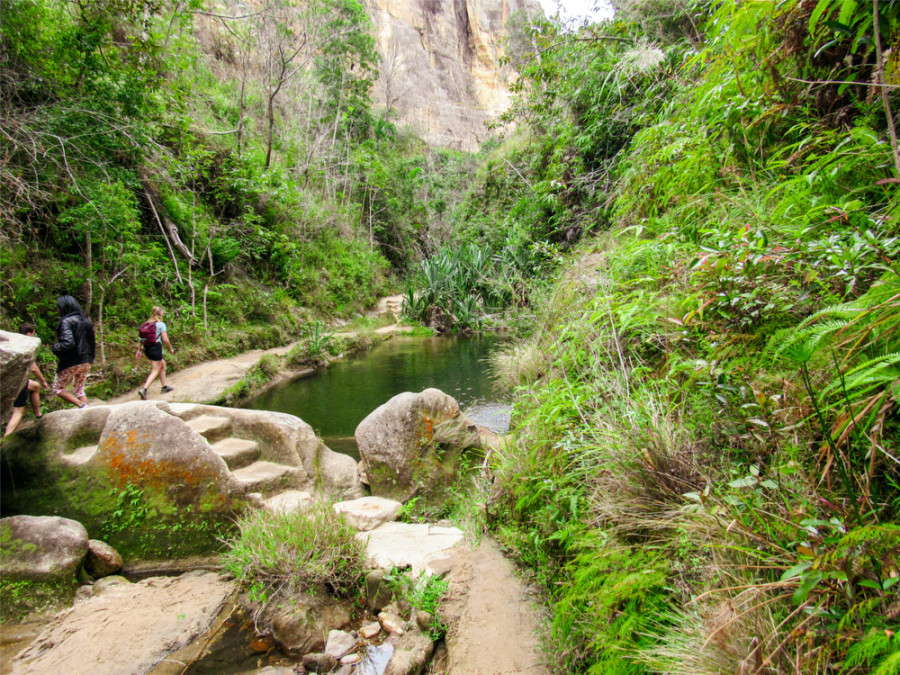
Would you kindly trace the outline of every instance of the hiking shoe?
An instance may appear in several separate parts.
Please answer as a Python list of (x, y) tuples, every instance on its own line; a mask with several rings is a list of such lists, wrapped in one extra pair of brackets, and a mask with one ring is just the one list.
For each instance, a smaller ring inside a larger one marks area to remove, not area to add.
[(147, 393), (148, 393), (146, 388), (143, 388), (138, 391), (139, 395), (142, 400), (147, 400)]
[(164, 386), (161, 388), (161, 392), (163, 393), (167, 393), (173, 391), (174, 387), (168, 386)]

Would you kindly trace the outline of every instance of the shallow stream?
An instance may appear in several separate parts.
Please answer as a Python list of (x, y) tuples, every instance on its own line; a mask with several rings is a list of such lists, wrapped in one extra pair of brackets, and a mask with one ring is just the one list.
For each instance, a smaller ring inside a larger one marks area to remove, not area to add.
[(358, 451), (353, 436), (357, 425), (374, 410), (394, 396), (405, 391), (418, 392), (430, 387), (437, 388), (456, 399), (465, 413), (477, 423), (499, 433), (507, 431), (509, 420), (509, 407), (493, 395), (486, 359), (490, 350), (500, 339), (492, 336), (470, 337), (395, 337), (362, 354), (348, 356), (336, 361), (327, 369), (306, 377), (281, 384), (253, 400), (248, 407), (292, 414), (309, 423), (330, 449), (358, 458)]

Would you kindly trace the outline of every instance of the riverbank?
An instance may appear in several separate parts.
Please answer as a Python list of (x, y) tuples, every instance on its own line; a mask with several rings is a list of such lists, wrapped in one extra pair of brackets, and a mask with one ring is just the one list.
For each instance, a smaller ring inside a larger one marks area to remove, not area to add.
[[(282, 360), (303, 342), (296, 341), (287, 345), (270, 349), (249, 351), (233, 357), (206, 362), (167, 374), (167, 385), (174, 389), (162, 394), (158, 380), (151, 386), (148, 399), (172, 402), (215, 404), (223, 402), (229, 393), (247, 376), (251, 369), (267, 356)], [(265, 389), (286, 381), (306, 376), (314, 372), (317, 368), (306, 366), (299, 368), (279, 368), (255, 394), (262, 393)], [(399, 309), (396, 304), (401, 296), (390, 296), (381, 299), (375, 314), (379, 316), (389, 315), (396, 319)], [(372, 331), (377, 338), (388, 339), (393, 335), (411, 331), (410, 326), (395, 322)], [(108, 401), (92, 400), (91, 403), (116, 404), (139, 399), (139, 387)], [(332, 334), (334, 339), (355, 340), (361, 335), (357, 332), (336, 332)]]

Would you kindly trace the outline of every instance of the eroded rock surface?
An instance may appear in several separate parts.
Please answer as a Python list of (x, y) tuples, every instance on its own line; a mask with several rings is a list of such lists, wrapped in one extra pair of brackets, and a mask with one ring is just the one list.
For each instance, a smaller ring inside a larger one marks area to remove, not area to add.
[[(81, 522), (93, 536), (100, 536), (127, 557), (164, 558), (202, 553), (220, 547), (218, 525), (230, 522), (246, 504), (261, 506), (287, 492), (289, 497), (318, 490), (357, 497), (362, 490), (354, 460), (325, 448), (308, 424), (291, 415), (193, 404), (170, 404), (159, 401), (141, 401), (109, 406), (92, 406), (82, 410), (63, 410), (45, 415), (43, 422), (6, 439), (3, 445), (1, 504), (5, 513), (58, 514)], [(288, 508), (299, 500), (284, 498), (278, 505)]]
[(437, 389), (430, 388), (419, 393), (405, 392), (397, 395), (368, 415), (357, 427), (355, 436), (373, 494), (404, 501), (421, 492), (430, 495), (456, 478), (460, 450), (480, 444), (477, 427), (462, 416), (457, 400)]
[(366, 543), (366, 551), (368, 562), (372, 568), (411, 567), (414, 577), (423, 572), (435, 573), (430, 567), (430, 561), (434, 559), (443, 560), (447, 551), (457, 545), (463, 539), (464, 533), (457, 528), (425, 524), (415, 524), (388, 522), (371, 531), (358, 533), (356, 537)]
[(233, 589), (232, 583), (213, 573), (189, 573), (173, 578), (154, 577), (135, 584), (117, 583), (106, 586), (102, 592), (74, 605), (71, 609), (61, 613), (48, 624), (35, 641), (8, 664), (11, 675), (45, 675), (49, 673), (66, 673), (70, 675), (119, 675), (123, 673), (144, 673), (172, 652), (186, 645), (203, 633), (215, 618)]
[(376, 26), (376, 39), (382, 59), (379, 66), (380, 76), (375, 88), (375, 95), (396, 114), (399, 122), (414, 127), (429, 144), (472, 151), (490, 134), (484, 123), (495, 118), (508, 107), (514, 74), (511, 68), (501, 66), (500, 61), (505, 52), (507, 22), (514, 12), (523, 11), (533, 15), (540, 11), (538, 3), (533, 0), (420, 0), (413, 2), (393, 2), (389, 0), (366, 0), (367, 9)]

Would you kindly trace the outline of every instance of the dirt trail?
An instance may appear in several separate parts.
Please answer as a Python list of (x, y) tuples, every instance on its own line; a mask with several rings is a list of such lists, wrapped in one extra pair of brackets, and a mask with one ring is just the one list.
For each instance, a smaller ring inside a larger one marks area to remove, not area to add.
[(492, 540), (484, 540), (476, 550), (461, 551), (457, 554), (458, 562), (447, 578), (450, 584), (449, 597), (445, 600), (444, 613), (451, 627), (446, 639), (448, 654), (444, 669), (432, 672), (445, 672), (451, 675), (546, 675), (550, 672), (542, 665), (536, 633), (541, 622), (533, 592), (516, 576), (514, 567)]

